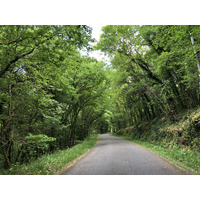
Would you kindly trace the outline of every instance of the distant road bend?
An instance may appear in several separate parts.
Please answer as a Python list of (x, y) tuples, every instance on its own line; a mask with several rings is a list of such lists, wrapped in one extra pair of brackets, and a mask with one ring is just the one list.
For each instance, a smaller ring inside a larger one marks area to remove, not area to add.
[(187, 174), (186, 171), (173, 164), (165, 159), (150, 151), (135, 144), (117, 137), (112, 136), (109, 134), (104, 134), (100, 136), (98, 144), (94, 147), (88, 155), (82, 159), (72, 167), (67, 170), (62, 174), (69, 175), (182, 175)]

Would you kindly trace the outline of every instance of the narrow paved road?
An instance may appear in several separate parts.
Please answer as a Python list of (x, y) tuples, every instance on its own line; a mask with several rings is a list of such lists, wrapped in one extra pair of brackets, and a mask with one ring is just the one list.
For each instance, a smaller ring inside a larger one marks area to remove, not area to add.
[(104, 134), (100, 136), (98, 144), (93, 148), (89, 154), (77, 163), (72, 167), (67, 170), (64, 174), (69, 175), (169, 175), (186, 174), (186, 172), (180, 168), (157, 155), (151, 152), (146, 149), (132, 143), (128, 141), (112, 136), (109, 134)]

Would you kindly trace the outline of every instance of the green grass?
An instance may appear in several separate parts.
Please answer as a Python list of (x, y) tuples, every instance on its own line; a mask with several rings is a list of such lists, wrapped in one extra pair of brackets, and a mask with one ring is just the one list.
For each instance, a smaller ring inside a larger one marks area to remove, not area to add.
[(132, 140), (130, 137), (126, 136), (119, 136), (115, 134), (115, 136), (128, 140), (146, 148), (158, 154), (185, 169), (193, 174), (200, 174), (200, 153), (190, 150), (178, 147), (177, 145), (173, 145), (169, 148), (166, 147), (165, 144), (161, 143), (152, 142), (152, 143), (136, 140)]
[(72, 161), (81, 155), (85, 153), (95, 145), (97, 141), (98, 135), (91, 135), (84, 141), (67, 150), (62, 150), (52, 153), (53, 154), (44, 155), (39, 158), (38, 159), (27, 164), (11, 166), (13, 167), (8, 170), (0, 170), (0, 174), (5, 175), (51, 175), (60, 170), (68, 163)]

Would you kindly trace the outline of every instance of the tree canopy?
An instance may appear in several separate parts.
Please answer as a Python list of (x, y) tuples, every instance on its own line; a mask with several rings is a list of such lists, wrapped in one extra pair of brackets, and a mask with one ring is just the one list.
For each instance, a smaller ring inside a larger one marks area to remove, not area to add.
[(44, 153), (52, 152), (58, 149), (68, 148), (76, 144), (79, 140), (83, 140), (89, 133), (93, 131), (93, 125), (104, 113), (105, 109), (102, 103), (106, 101), (105, 95), (108, 86), (108, 82), (104, 68), (105, 64), (94, 59), (82, 56), (80, 50), (84, 48), (90, 50), (89, 42), (94, 41), (91, 37), (91, 28), (87, 26), (68, 26), (0, 26), (0, 77), (1, 85), (0, 96), (0, 119), (1, 133), (0, 137), (1, 145), (1, 153), (4, 157), (5, 167), (9, 167), (14, 163), (18, 162), (22, 163), (38, 157)]
[[(192, 108), (199, 105), (199, 73), (198, 68), (199, 58), (200, 26), (169, 26), (165, 25), (153, 26), (115, 25), (113, 26), (106, 26), (102, 28), (102, 34), (96, 48), (106, 53), (112, 57), (112, 65), (113, 73), (115, 77), (113, 83), (112, 89), (114, 94), (112, 100), (114, 100), (116, 106), (115, 110), (116, 114), (115, 118), (118, 129), (132, 125), (140, 121), (153, 119), (166, 112), (173, 121), (174, 115), (184, 109)], [(190, 39), (194, 40), (193, 44)]]
[(94, 40), (91, 36), (92, 28), (84, 25), (55, 26), (51, 25), (40, 26), (26, 25), (18, 26), (0, 26), (0, 124), (1, 128), (0, 139), (1, 148), (0, 153), (3, 157), (5, 169), (15, 163), (23, 163), (35, 159), (45, 153), (50, 153), (57, 150), (71, 147), (93, 133), (103, 133), (109, 131), (114, 131), (147, 121), (153, 120), (165, 115), (172, 121), (176, 121), (176, 114), (182, 111), (199, 106), (199, 87), (200, 71), (199, 67), (200, 37), (200, 26), (178, 26), (156, 25), (152, 26), (124, 25), (111, 25), (103, 27), (99, 42), (95, 45), (94, 49), (100, 50), (111, 57), (111, 67), (105, 63), (81, 54), (81, 50), (91, 51)]

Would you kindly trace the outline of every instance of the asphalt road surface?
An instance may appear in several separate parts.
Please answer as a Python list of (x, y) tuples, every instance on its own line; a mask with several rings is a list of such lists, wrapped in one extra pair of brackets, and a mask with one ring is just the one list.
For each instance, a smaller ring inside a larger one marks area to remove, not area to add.
[(180, 175), (186, 174), (186, 171), (173, 164), (165, 159), (150, 151), (144, 148), (134, 144), (129, 141), (124, 140), (120, 138), (112, 136), (109, 134), (100, 135), (99, 143), (92, 149), (90, 153), (62, 174), (69, 175)]

